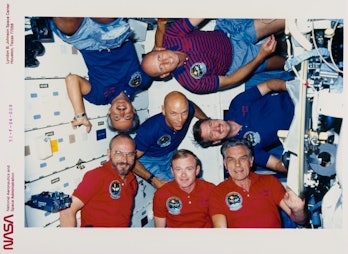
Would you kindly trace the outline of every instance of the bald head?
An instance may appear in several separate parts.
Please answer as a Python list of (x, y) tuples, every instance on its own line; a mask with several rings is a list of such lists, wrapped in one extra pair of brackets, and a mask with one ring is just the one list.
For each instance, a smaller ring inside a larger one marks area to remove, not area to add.
[(181, 130), (187, 119), (189, 114), (189, 102), (186, 97), (183, 93), (177, 91), (173, 91), (166, 95), (165, 99), (164, 100), (164, 104), (162, 107), (162, 113), (165, 117), (166, 125), (167, 123), (168, 127), (175, 131), (177, 131)]
[(182, 93), (178, 91), (172, 91), (165, 96), (164, 101), (164, 106), (169, 105), (175, 103), (179, 103), (188, 104), (188, 101), (185, 95)]
[(165, 78), (166, 77), (179, 66), (183, 64), (180, 60), (179, 54), (175, 51), (169, 50), (166, 49), (161, 47), (148, 53), (143, 57), (141, 65), (143, 70), (150, 76), (153, 77)]
[(160, 71), (158, 66), (156, 62), (156, 55), (157, 57), (156, 51), (151, 51), (144, 56), (142, 60), (141, 66), (145, 73), (152, 77), (158, 77), (162, 74)]

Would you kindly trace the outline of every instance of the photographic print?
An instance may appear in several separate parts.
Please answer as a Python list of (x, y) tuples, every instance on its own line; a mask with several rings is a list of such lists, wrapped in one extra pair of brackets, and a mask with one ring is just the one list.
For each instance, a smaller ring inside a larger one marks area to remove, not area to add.
[[(168, 8), (158, 1), (145, 3), (135, 1), (133, 8), (122, 8), (113, 12), (91, 4), (84, 10), (75, 10), (70, 2), (68, 12), (64, 6), (35, 1), (26, 8), (17, 1), (2, 2), (1, 35), (2, 82), (5, 87), (1, 101), (3, 124), (2, 139), (3, 149), (1, 177), (2, 227), (2, 249), (3, 253), (43, 252), (109, 252), (114, 249), (153, 252), (197, 251), (207, 253), (218, 250), (226, 254), (234, 250), (242, 253), (298, 250), (299, 246), (287, 246), (288, 241), (302, 242), (306, 237), (310, 241), (302, 249), (331, 250), (332, 245), (340, 253), (344, 245), (343, 186), (345, 176), (343, 159), (347, 150), (346, 80), (344, 76), (346, 23), (345, 1), (334, 1), (326, 11), (314, 3), (294, 3), (289, 12), (271, 0), (277, 11), (272, 12), (259, 3), (243, 3), (241, 7), (222, 1), (219, 8), (202, 6), (192, 3), (172, 3), (173, 10), (159, 11)], [(250, 4), (260, 7), (260, 11), (250, 10)], [(249, 247), (251, 236), (256, 245)], [(154, 5), (161, 5), (157, 11), (152, 9)], [(309, 5), (312, 9), (310, 13), (304, 11)], [(104, 3), (117, 8), (117, 3)], [(222, 8), (231, 6), (232, 12)]]

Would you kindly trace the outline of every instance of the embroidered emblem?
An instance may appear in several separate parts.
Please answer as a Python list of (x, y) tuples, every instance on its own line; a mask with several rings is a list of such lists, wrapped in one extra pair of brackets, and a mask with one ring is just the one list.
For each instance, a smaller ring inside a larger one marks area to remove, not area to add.
[(161, 147), (165, 147), (170, 145), (171, 143), (171, 137), (168, 135), (164, 135), (162, 136), (158, 139), (157, 144)]
[(249, 131), (245, 133), (243, 137), (244, 138), (251, 142), (252, 145), (254, 146), (259, 143), (260, 143), (261, 139), (260, 134), (257, 132)]
[(193, 78), (198, 79), (202, 78), (202, 77), (207, 71), (206, 65), (203, 63), (195, 63), (191, 66), (190, 71), (190, 73)]
[(235, 211), (239, 210), (242, 206), (242, 201), (243, 201), (242, 197), (239, 193), (235, 192), (231, 192), (226, 195), (225, 201), (227, 205), (231, 211)]
[(170, 214), (176, 215), (180, 214), (182, 207), (182, 203), (180, 199), (176, 197), (171, 197), (167, 199), (166, 206)]
[(142, 80), (142, 77), (140, 72), (135, 72), (131, 77), (130, 81), (129, 82), (129, 86), (132, 87), (137, 87), (141, 84)]
[(115, 180), (113, 180), (110, 184), (109, 189), (110, 195), (112, 199), (118, 199), (120, 197), (121, 189), (121, 185), (119, 181)]

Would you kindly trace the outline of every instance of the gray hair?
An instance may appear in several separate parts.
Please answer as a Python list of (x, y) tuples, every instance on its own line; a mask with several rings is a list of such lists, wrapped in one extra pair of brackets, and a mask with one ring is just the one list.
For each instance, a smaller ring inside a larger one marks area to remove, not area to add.
[(227, 140), (222, 144), (222, 145), (220, 149), (221, 154), (223, 157), (224, 160), (226, 156), (226, 150), (232, 147), (239, 146), (243, 146), (247, 148), (247, 151), (250, 158), (252, 158), (254, 154), (254, 150), (252, 145), (251, 142), (246, 139), (242, 138), (235, 138)]
[(107, 120), (106, 118), (107, 125), (110, 130), (114, 132), (116, 132), (116, 131), (120, 133), (133, 134), (138, 128), (140, 124), (140, 120), (138, 115), (135, 111), (133, 118), (132, 125), (130, 128), (124, 130), (120, 130), (116, 128), (112, 125), (111, 117), (110, 114), (107, 114)]

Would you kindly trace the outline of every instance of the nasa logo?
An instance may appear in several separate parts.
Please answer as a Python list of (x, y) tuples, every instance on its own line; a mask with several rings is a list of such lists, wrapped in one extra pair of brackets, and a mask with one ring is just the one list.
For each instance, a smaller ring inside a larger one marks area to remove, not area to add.
[(14, 244), (12, 235), (14, 232), (13, 214), (6, 216), (3, 219), (4, 222), (3, 227), (5, 233), (3, 235), (3, 249), (6, 250), (13, 250), (13, 244)]

